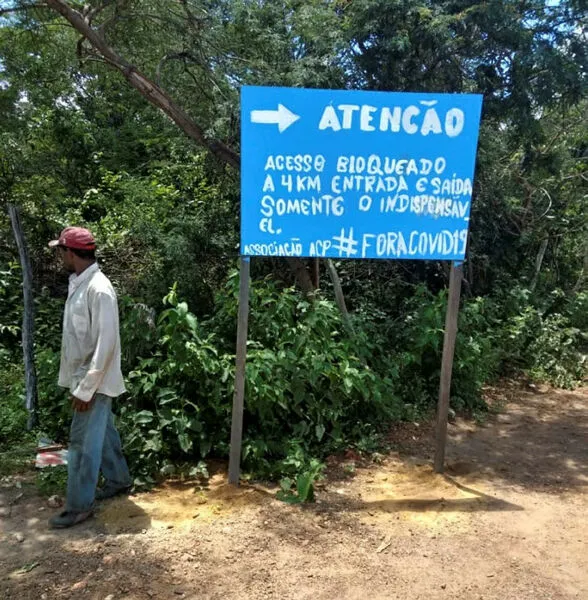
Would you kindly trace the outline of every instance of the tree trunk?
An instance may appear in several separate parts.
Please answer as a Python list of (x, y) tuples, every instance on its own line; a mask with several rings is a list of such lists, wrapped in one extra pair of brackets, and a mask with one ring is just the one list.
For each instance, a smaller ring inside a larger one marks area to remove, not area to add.
[(315, 288), (305, 262), (301, 259), (296, 257), (287, 257), (286, 260), (295, 275), (297, 283), (299, 284), (304, 294), (309, 294), (315, 291)]
[(549, 242), (549, 238), (545, 238), (542, 242), (535, 260), (535, 270), (533, 278), (529, 287), (530, 291), (534, 291), (538, 282), (538, 279), (545, 254)]
[(312, 283), (315, 289), (319, 289), (320, 285), (320, 258), (312, 258), (311, 261), (311, 271)]
[(584, 281), (588, 272), (588, 238), (585, 244), (584, 251), (583, 266), (577, 281), (573, 289), (574, 294), (575, 293), (579, 292), (584, 284)]
[(344, 295), (342, 289), (341, 283), (334, 264), (331, 259), (327, 259), (327, 265), (329, 273), (334, 289), (336, 302), (343, 317), (343, 321), (345, 326), (350, 333), (353, 333), (353, 327), (346, 306)]
[(22, 327), (22, 339), (25, 373), (26, 407), (29, 412), (29, 417), (27, 427), (29, 431), (38, 424), (38, 415), (37, 381), (34, 357), (34, 309), (32, 275), (32, 271), (27, 247), (20, 220), (19, 210), (15, 205), (8, 203), (8, 211), (18, 251), (23, 275), (23, 291), (24, 309)]

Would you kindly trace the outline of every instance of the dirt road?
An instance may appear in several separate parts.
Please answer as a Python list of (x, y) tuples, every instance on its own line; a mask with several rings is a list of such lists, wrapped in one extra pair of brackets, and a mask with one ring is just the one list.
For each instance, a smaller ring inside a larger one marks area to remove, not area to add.
[(364, 466), (351, 454), (332, 468), (329, 480), (319, 490), (317, 504), (294, 508), (275, 500), (275, 490), (255, 485), (230, 490), (222, 473), (213, 476), (208, 487), (200, 490), (192, 484), (165, 486), (155, 492), (106, 502), (96, 517), (80, 527), (60, 532), (47, 531), (46, 520), (51, 511), (26, 481), (17, 489), (14, 480), (5, 481), (0, 489), (0, 599), (54, 599), (131, 600), (168, 599), (370, 599), (555, 600), (588, 597), (588, 390), (569, 392), (513, 388), (506, 392), (504, 412), (482, 426), (459, 420), (449, 427), (448, 468), (446, 476), (435, 475), (431, 468), (430, 427), (410, 425), (392, 432), (391, 439), (400, 449)]

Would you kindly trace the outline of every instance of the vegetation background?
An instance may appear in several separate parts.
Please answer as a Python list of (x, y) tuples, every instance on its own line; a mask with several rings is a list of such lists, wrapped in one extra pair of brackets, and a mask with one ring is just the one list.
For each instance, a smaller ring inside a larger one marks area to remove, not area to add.
[[(452, 387), (452, 408), (484, 417), (483, 386), (499, 376), (516, 374), (570, 388), (587, 376), (588, 272), (588, 134), (586, 1), (344, 0), (105, 0), (86, 2), (0, 2), (0, 285), (0, 452), (24, 446), (40, 433), (59, 441), (66, 440), (69, 420), (63, 392), (57, 386), (61, 317), (68, 279), (45, 244), (67, 224), (87, 225), (98, 237), (100, 264), (119, 291), (127, 394), (118, 404), (120, 428), (138, 486), (178, 473), (205, 474), (206, 458), (227, 456), (235, 361), (239, 200), (239, 87), (248, 84), (401, 91), (468, 92), (484, 94), (484, 109)], [(325, 456), (345, 449), (376, 450), (390, 422), (425, 417), (436, 405), (449, 265), (438, 262), (342, 261), (336, 264), (352, 319), (353, 334), (345, 329), (324, 264), (317, 285), (313, 263), (293, 264), (281, 259), (253, 260), (243, 456), (245, 470), (255, 476), (315, 476)], [(5, 205), (19, 206), (31, 257), (35, 289), (35, 354), (39, 385), (40, 430), (27, 434), (21, 342), (22, 275)], [(142, 74), (181, 109), (187, 120), (174, 122), (154, 105), (154, 95), (130, 85), (133, 73)], [(80, 15), (82, 29), (73, 29), (62, 15)]]

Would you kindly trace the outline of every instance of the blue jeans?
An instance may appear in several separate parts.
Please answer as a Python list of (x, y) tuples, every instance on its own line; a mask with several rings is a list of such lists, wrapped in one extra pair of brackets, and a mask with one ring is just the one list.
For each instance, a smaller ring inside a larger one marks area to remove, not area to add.
[(68, 454), (68, 474), (66, 511), (81, 512), (90, 510), (93, 505), (100, 470), (108, 486), (124, 488), (130, 486), (132, 482), (126, 461), (122, 452), (121, 441), (115, 426), (112, 411), (112, 398), (97, 393), (90, 409), (84, 412), (74, 411), (70, 434), (70, 444)]

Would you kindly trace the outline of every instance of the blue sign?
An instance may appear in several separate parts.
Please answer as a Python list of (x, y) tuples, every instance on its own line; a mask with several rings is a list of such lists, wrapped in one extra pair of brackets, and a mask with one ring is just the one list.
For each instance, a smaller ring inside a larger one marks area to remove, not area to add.
[(373, 92), (264, 87), (243, 87), (241, 93), (242, 144), (241, 197), (241, 254), (247, 256), (295, 256), (306, 257), (463, 260), (466, 249), (482, 97), (478, 95)]

